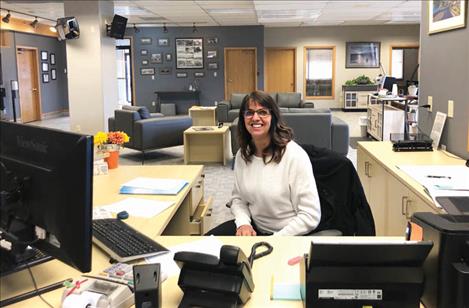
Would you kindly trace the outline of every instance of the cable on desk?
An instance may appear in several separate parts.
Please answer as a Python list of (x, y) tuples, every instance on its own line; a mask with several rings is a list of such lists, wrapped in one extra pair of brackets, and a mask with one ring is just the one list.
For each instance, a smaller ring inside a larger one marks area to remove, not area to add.
[(28, 263), (26, 263), (28, 271), (31, 277), (35, 290), (35, 291), (39, 297), (45, 304), (51, 308), (54, 308), (49, 302), (42, 297), (42, 294), (39, 293), (36, 281), (30, 267)]
[[(265, 242), (260, 242), (254, 244), (251, 249), (251, 253), (248, 259), (251, 266), (252, 268), (253, 262), (254, 260), (265, 256), (269, 254), (273, 251), (273, 248), (269, 243)], [(261, 247), (262, 246), (267, 248), (267, 249), (257, 254), (256, 253), (257, 248)]]

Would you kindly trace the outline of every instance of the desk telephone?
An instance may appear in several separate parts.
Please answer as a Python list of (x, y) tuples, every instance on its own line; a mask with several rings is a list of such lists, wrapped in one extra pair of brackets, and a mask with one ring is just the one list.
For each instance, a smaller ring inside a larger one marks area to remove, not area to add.
[[(175, 254), (174, 259), (181, 269), (178, 284), (183, 291), (184, 295), (179, 307), (236, 307), (240, 304), (244, 304), (249, 300), (250, 296), (254, 289), (254, 282), (252, 277), (251, 268), (254, 260), (271, 253), (273, 249), (271, 245), (265, 242), (261, 242), (253, 245), (249, 259), (239, 247), (228, 245), (222, 245), (220, 252), (220, 258), (206, 254), (194, 252), (179, 252)], [(266, 250), (256, 254), (256, 249), (261, 246), (266, 247)]]

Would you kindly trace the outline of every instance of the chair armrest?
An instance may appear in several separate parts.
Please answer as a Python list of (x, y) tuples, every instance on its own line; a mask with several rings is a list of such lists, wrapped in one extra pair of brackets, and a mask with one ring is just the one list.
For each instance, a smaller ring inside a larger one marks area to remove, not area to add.
[(306, 101), (306, 102), (302, 100), (300, 103), (300, 107), (303, 108), (314, 108), (314, 103), (312, 102)]
[(332, 116), (331, 135), (332, 141), (331, 139), (332, 150), (336, 152), (345, 156), (348, 154), (349, 146), (349, 127), (345, 122), (338, 118)]
[(162, 117), (152, 118), (136, 121), (134, 127), (134, 144), (135, 148), (142, 150), (169, 147), (183, 144), (183, 131), (192, 126), (192, 119), (188, 116), (183, 116), (179, 117), (172, 117), (168, 118)]
[(228, 119), (228, 112), (231, 108), (231, 103), (228, 101), (222, 101), (218, 103), (216, 110), (217, 121), (220, 122), (229, 122)]
[(342, 236), (343, 234), (340, 230), (332, 229), (328, 230), (323, 230), (318, 232), (314, 232), (310, 234), (307, 235), (309, 236)]

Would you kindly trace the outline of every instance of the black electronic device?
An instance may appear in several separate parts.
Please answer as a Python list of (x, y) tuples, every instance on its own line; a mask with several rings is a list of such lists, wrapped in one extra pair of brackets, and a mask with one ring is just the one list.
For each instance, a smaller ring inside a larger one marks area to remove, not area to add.
[(306, 307), (320, 307), (324, 308), (339, 307), (348, 307), (411, 308), (418, 308), (423, 290), (424, 278), (422, 265), (432, 246), (432, 242), (351, 243), (316, 243), (313, 240), (309, 255), (306, 255), (300, 267), (301, 287), (301, 295)]
[(111, 218), (109, 219), (97, 219), (93, 220), (93, 241), (99, 246), (115, 260), (121, 262), (126, 262), (168, 252), (166, 248), (151, 239), (133, 228), (124, 222), (118, 219)]
[(58, 40), (75, 39), (79, 38), (80, 34), (79, 25), (77, 19), (74, 17), (64, 17), (62, 18), (58, 18), (57, 21), (55, 28), (56, 28), (58, 36)]
[(399, 152), (420, 151), (433, 151), (432, 143), (432, 139), (426, 135), (421, 133), (409, 133), (405, 134), (399, 133), (390, 133), (390, 140), (393, 145), (393, 151)]
[[(177, 252), (173, 258), (181, 269), (178, 284), (183, 291), (184, 295), (179, 307), (211, 307), (215, 308), (219, 307), (234, 308), (246, 303), (249, 299), (255, 287), (251, 271), (253, 260), (269, 254), (273, 248), (267, 243), (261, 242), (254, 245), (248, 259), (244, 253), (239, 247), (228, 245), (222, 245), (220, 252), (220, 258), (206, 254), (194, 252)], [(261, 246), (267, 247), (267, 250), (255, 255), (256, 248)]]
[[(93, 137), (74, 133), (5, 121), (0, 121), (0, 236), (2, 240), (2, 254), (6, 255), (13, 264), (17, 264), (16, 270), (23, 269), (31, 253), (27, 246), (32, 246), (83, 272), (91, 271), (91, 254), (92, 242), (91, 238), (93, 159)], [(7, 271), (14, 272), (14, 268)]]
[(134, 286), (135, 308), (157, 308), (161, 307), (161, 288), (160, 263), (156, 263), (152, 264), (133, 265)]
[(109, 36), (115, 38), (119, 39), (123, 39), (124, 38), (127, 22), (127, 18), (124, 17), (119, 15), (115, 14), (113, 18), (113, 20), (109, 30)]
[(441, 196), (435, 198), (436, 200), (447, 213), (451, 215), (457, 215), (455, 216), (466, 215), (469, 219), (469, 196)]
[(433, 241), (434, 245), (423, 267), (425, 275), (425, 286), (423, 295), (421, 301), (427, 308), (465, 308), (469, 306), (469, 216), (465, 215), (456, 215), (425, 213), (414, 213), (410, 220), (421, 227), (423, 239)]
[(392, 89), (393, 85), (397, 83), (397, 79), (393, 77), (390, 77), (386, 76), (385, 75), (383, 84), (383, 89), (387, 89), (388, 91), (392, 91)]

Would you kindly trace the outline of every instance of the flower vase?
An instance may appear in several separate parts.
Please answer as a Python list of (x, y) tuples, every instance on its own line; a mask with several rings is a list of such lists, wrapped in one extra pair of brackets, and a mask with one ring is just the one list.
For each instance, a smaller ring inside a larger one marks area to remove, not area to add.
[(117, 150), (113, 150), (115, 151), (109, 151), (109, 156), (105, 158), (105, 162), (106, 161), (108, 165), (108, 169), (114, 169), (118, 167), (119, 163), (119, 151)]

